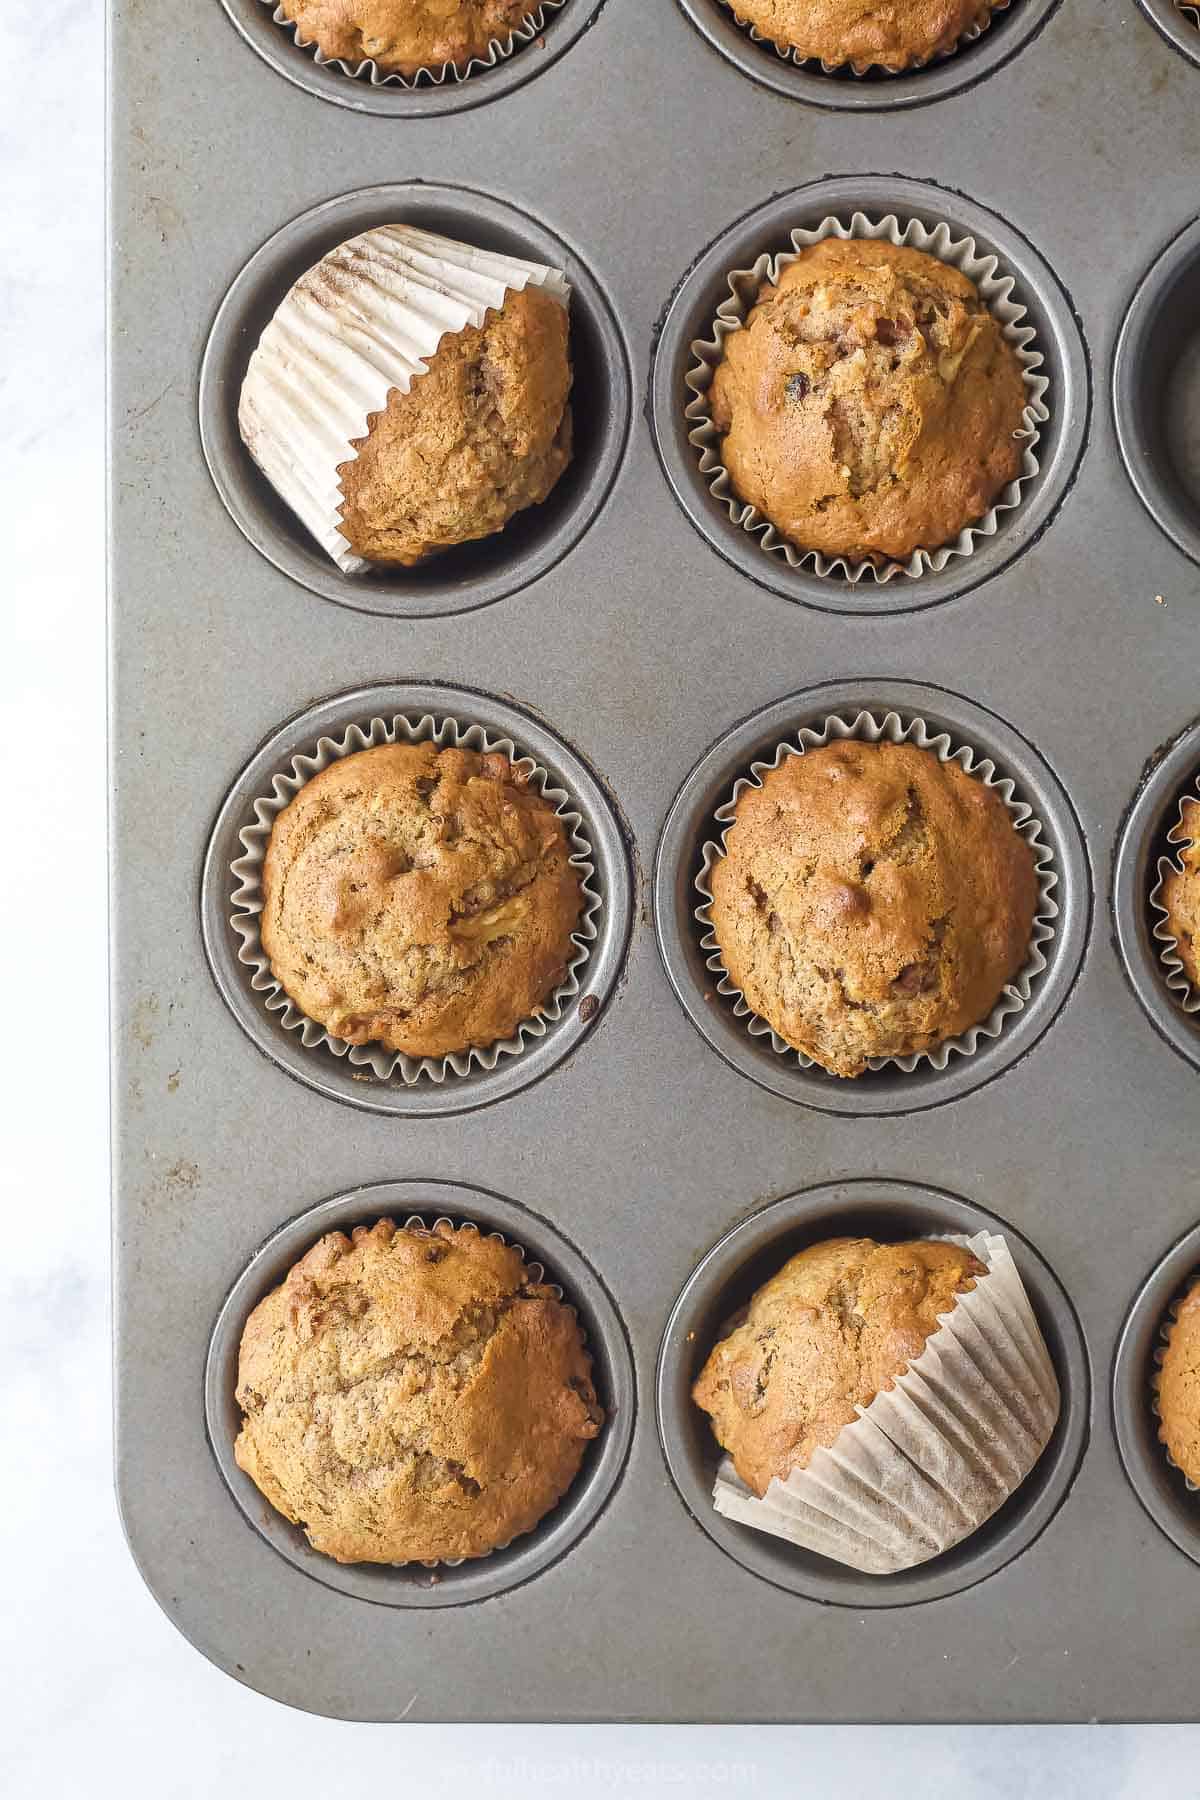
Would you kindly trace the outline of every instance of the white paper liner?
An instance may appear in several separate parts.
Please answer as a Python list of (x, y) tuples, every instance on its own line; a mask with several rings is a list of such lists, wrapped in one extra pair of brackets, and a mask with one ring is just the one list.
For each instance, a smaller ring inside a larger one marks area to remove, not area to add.
[[(1183, 1301), (1200, 1280), (1200, 1271), (1196, 1271), (1184, 1284), (1178, 1297), (1172, 1302), (1167, 1316), (1159, 1327), (1160, 1345), (1154, 1352), (1154, 1369), (1150, 1377), (1151, 1409), (1154, 1416), (1161, 1421), (1159, 1402), (1159, 1390), (1162, 1365), (1167, 1347)], [(1180, 1468), (1160, 1435), (1158, 1440), (1168, 1463), (1183, 1477), (1188, 1493), (1200, 1493), (1200, 1484), (1196, 1483)]]
[(1056, 1373), (1004, 1236), (986, 1232), (954, 1237), (989, 1267), (971, 1292), (963, 1293), (890, 1392), (882, 1392), (841, 1431), (831, 1448), (818, 1448), (807, 1468), (771, 1482), (761, 1501), (739, 1478), (728, 1455), (722, 1460), (712, 1498), (717, 1513), (872, 1575), (910, 1569), (952, 1548), (986, 1522), (1029, 1474), (1052, 1435), (1061, 1407)]
[(724, 826), (719, 841), (706, 840), (702, 848), (702, 863), (693, 885), (703, 900), (692, 915), (702, 927), (701, 948), (707, 952), (706, 967), (718, 976), (716, 993), (733, 1000), (733, 1011), (755, 1038), (767, 1037), (775, 1053), (793, 1058), (805, 1070), (820, 1066), (781, 1037), (751, 1008), (725, 968), (711, 917), (711, 869), (722, 855), (740, 796), (751, 787), (762, 787), (764, 775), (780, 766), (784, 759), (838, 740), (857, 739), (870, 743), (908, 743), (934, 753), (941, 763), (953, 762), (1001, 796), (1016, 829), (1033, 850), (1039, 893), (1027, 961), (1005, 988), (987, 1017), (964, 1033), (945, 1039), (929, 1050), (898, 1056), (868, 1058), (868, 1068), (875, 1072), (892, 1066), (910, 1074), (924, 1061), (939, 1071), (945, 1069), (952, 1055), (973, 1056), (981, 1039), (996, 1039), (1008, 1019), (1027, 1005), (1034, 981), (1047, 967), (1043, 946), (1055, 936), (1059, 909), (1052, 893), (1059, 883), (1052, 848), (1041, 838), (1041, 823), (1028, 803), (1016, 798), (1014, 781), (998, 772), (994, 763), (964, 744), (955, 748), (949, 733), (932, 733), (923, 718), (913, 717), (906, 723), (891, 710), (880, 719), (865, 710), (850, 718), (829, 714), (818, 729), (800, 727), (793, 742), (780, 743), (771, 759), (752, 762), (749, 775), (737, 778), (729, 798), (713, 811), (713, 818)]
[(929, 57), (915, 58), (902, 69), (893, 69), (877, 62), (829, 62), (825, 60), (805, 57), (792, 46), (781, 44), (760, 32), (758, 28), (737, 16), (736, 0), (718, 0), (719, 4), (732, 14), (737, 25), (753, 42), (774, 52), (777, 57), (803, 70), (820, 69), (825, 75), (835, 75), (847, 71), (860, 78), (868, 74), (885, 77), (910, 73), (951, 60), (963, 46), (976, 42), (989, 28), (996, 13), (1007, 10), (1012, 0), (993, 0), (991, 12), (982, 22), (967, 28), (954, 45)]
[(242, 440), (268, 480), (344, 574), (364, 574), (375, 565), (354, 553), (342, 531), (340, 468), (357, 457), (351, 443), (366, 436), (371, 418), (385, 409), (392, 389), (407, 393), (447, 335), (482, 325), (488, 310), (502, 307), (508, 294), (536, 285), (568, 306), (571, 289), (562, 273), (544, 265), (481, 250), (408, 225), (385, 225), (353, 237), (332, 250), (300, 278), (283, 299), (250, 358), (239, 401), (238, 420)]
[(271, 7), (274, 22), (290, 33), (298, 48), (313, 51), (313, 60), (319, 66), (336, 68), (349, 77), (367, 79), (372, 86), (393, 86), (412, 91), (426, 85), (440, 86), (448, 81), (461, 82), (508, 59), (520, 48), (534, 41), (546, 29), (547, 17), (561, 10), (567, 0), (543, 0), (529, 11), (507, 39), (492, 39), (485, 56), (472, 58), (461, 68), (453, 62), (420, 70), (413, 76), (381, 71), (371, 58), (354, 65), (345, 60), (326, 56), (312, 41), (301, 37), (299, 25), (287, 17), (275, 0), (261, 0), (262, 4)]
[[(1200, 1013), (1200, 990), (1193, 986), (1178, 951), (1178, 941), (1171, 931), (1168, 912), (1161, 899), (1164, 882), (1170, 874), (1183, 874), (1183, 865), (1177, 857), (1162, 855), (1158, 861), (1156, 882), (1149, 896), (1150, 908), (1159, 916), (1152, 927), (1152, 937), (1159, 946), (1158, 957), (1164, 971), (1166, 985), (1182, 1010), (1191, 1016)], [(1183, 845), (1190, 844), (1200, 833), (1200, 780), (1180, 798), (1177, 823), (1168, 834), (1168, 841)], [(1189, 804), (1197, 808), (1195, 828), (1187, 825), (1187, 808)]]
[[(492, 1071), (503, 1057), (519, 1056), (531, 1041), (542, 1038), (581, 990), (580, 974), (598, 934), (597, 916), (604, 902), (596, 883), (594, 852), (581, 817), (566, 791), (553, 785), (550, 774), (506, 738), (494, 738), (477, 725), (464, 725), (450, 716), (424, 714), (414, 719), (404, 715), (352, 724), (337, 739), (322, 735), (311, 754), (296, 753), (288, 767), (275, 773), (270, 792), (252, 802), (256, 823), (238, 832), (244, 852), (232, 861), (229, 923), (239, 939), (238, 960), (250, 970), (250, 987), (285, 1029), (298, 1032), (305, 1049), (322, 1048), (383, 1080), (398, 1078), (410, 1086), (425, 1078), (439, 1084), (451, 1076), (464, 1076), (474, 1068)], [(485, 1047), (434, 1057), (414, 1058), (374, 1042), (355, 1046), (332, 1036), (292, 1001), (272, 971), (261, 940), (262, 872), (271, 830), (277, 816), (312, 776), (346, 755), (385, 744), (424, 743), (505, 755), (556, 813), (566, 830), (570, 866), (580, 878), (583, 908), (570, 940), (574, 948), (563, 980), (549, 994), (536, 1015), (521, 1022), (515, 1035)]]
[[(700, 470), (713, 496), (725, 506), (732, 523), (757, 539), (764, 553), (784, 559), (791, 568), (807, 567), (820, 577), (838, 576), (854, 584), (867, 577), (883, 584), (902, 574), (911, 578), (943, 571), (952, 556), (970, 556), (978, 538), (995, 536), (1001, 515), (1020, 505), (1022, 488), (1040, 472), (1035, 450), (1050, 413), (1044, 399), (1049, 387), (1032, 326), (1024, 323), (1028, 309), (1014, 297), (1015, 278), (1003, 271), (998, 256), (980, 254), (972, 237), (956, 238), (943, 222), (930, 231), (917, 219), (902, 226), (894, 213), (875, 221), (856, 211), (847, 224), (829, 215), (814, 229), (795, 228), (790, 234), (794, 252), (760, 256), (751, 268), (732, 271), (727, 278), (731, 296), (719, 306), (709, 338), (692, 341), (693, 358), (684, 380), (693, 397), (683, 411), (691, 426), (687, 437), (699, 453)], [(880, 240), (922, 251), (958, 269), (972, 281), (1020, 362), (1028, 400), (1017, 437), (1023, 444), (1021, 473), (1004, 488), (983, 517), (963, 530), (952, 544), (916, 550), (907, 562), (829, 557), (817, 550), (803, 550), (789, 542), (759, 510), (740, 499), (720, 457), (720, 435), (710, 416), (708, 393), (727, 338), (742, 327), (764, 286), (777, 282), (782, 271), (796, 261), (799, 252), (830, 237), (851, 240)]]

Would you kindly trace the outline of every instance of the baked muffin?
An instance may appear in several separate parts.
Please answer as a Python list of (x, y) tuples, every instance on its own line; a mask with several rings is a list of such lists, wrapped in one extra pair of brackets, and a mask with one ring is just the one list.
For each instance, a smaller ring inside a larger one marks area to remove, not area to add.
[(411, 77), (423, 70), (438, 72), (448, 63), (462, 71), (473, 58), (485, 58), (493, 39), (505, 44), (536, 6), (539, 0), (280, 0), (281, 13), (297, 26), (301, 42), (315, 45), (326, 58), (347, 62), (352, 68), (370, 59), (381, 72)]
[(241, 1340), (236, 1396), (244, 1418), (235, 1446), (236, 1460), (278, 1512), (304, 1528), (313, 1547), (340, 1562), (393, 1563), (479, 1557), (533, 1529), (568, 1489), (605, 1417), (592, 1387), (591, 1366), (574, 1313), (546, 1285), (531, 1282), (518, 1253), (494, 1239), (443, 1222), (431, 1231), (384, 1221), (322, 1238), (251, 1313)]
[(925, 253), (885, 241), (828, 238), (800, 252), (774, 285), (765, 285), (742, 328), (728, 335), (710, 387), (710, 413), (720, 437), (720, 457), (739, 499), (752, 505), (799, 549), (857, 561), (908, 560), (917, 549), (932, 550), (952, 542), (983, 515), (1022, 468), (1018, 438), (1027, 397), (1019, 359), (972, 282), (957, 269)]
[(399, 225), (381, 226), (338, 245), (300, 278), (284, 297), (250, 358), (238, 403), (241, 438), (269, 481), (346, 574), (363, 574), (375, 567), (410, 567), (441, 551), (500, 532), (515, 514), (546, 499), (571, 459), (569, 287), (559, 271)]
[(1176, 942), (1176, 952), (1189, 982), (1195, 987), (1200, 987), (1200, 843), (1200, 801), (1184, 800), (1181, 819), (1169, 835), (1170, 843), (1180, 846), (1177, 858), (1181, 868), (1170, 869), (1163, 879), (1157, 902), (1166, 915), (1165, 925)]
[(793, 1470), (806, 1468), (818, 1448), (831, 1446), (841, 1431), (918, 1357), (959, 1294), (970, 1290), (987, 1268), (969, 1250), (951, 1243), (920, 1241), (883, 1245), (866, 1238), (837, 1238), (814, 1245), (794, 1256), (752, 1298), (743, 1321), (715, 1346), (693, 1388), (693, 1401), (709, 1414), (716, 1439), (729, 1454), (741, 1479), (761, 1498), (774, 1476), (784, 1482)]
[(874, 65), (898, 72), (919, 65), (953, 48), (969, 30), (984, 26), (996, 6), (1008, 0), (893, 0), (865, 7), (861, 0), (730, 0), (737, 17), (777, 45), (831, 65), (852, 64), (861, 69)]
[(858, 1077), (872, 1057), (899, 1057), (928, 1050), (983, 1020), (1028, 956), (1038, 895), (1034, 857), (998, 794), (960, 767), (914, 745), (842, 740), (789, 757), (738, 798), (722, 856), (711, 866), (709, 915), (725, 968), (749, 1005), (781, 1038), (836, 1076)]
[(1156, 1382), (1160, 1425), (1159, 1436), (1174, 1463), (1193, 1483), (1200, 1485), (1200, 1282), (1196, 1282), (1176, 1311)]
[(344, 756), (307, 782), (274, 821), (263, 866), (262, 943), (275, 977), (302, 1012), (348, 1044), (376, 1043), (413, 1057), (438, 1057), (505, 1039), (535, 1013), (564, 975), (583, 898), (562, 821), (507, 757), (421, 743), (383, 746)]

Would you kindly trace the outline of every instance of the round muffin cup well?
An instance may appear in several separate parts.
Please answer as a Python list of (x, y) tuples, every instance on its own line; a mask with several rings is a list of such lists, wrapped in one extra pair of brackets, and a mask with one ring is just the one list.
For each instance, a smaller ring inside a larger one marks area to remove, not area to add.
[(971, 1291), (960, 1294), (916, 1357), (826, 1446), (784, 1480), (774, 1476), (760, 1499), (740, 1480), (731, 1456), (724, 1456), (714, 1484), (713, 1505), (724, 1516), (868, 1574), (885, 1575), (918, 1567), (964, 1541), (1002, 1506), (1031, 1472), (1052, 1436), (1060, 1411), (1060, 1392), (1051, 1359), (1004, 1236), (983, 1230), (973, 1235), (941, 1234), (971, 1251), (987, 1267)]
[(707, 966), (718, 978), (716, 992), (733, 1002), (733, 1010), (753, 1037), (766, 1037), (777, 1055), (794, 1058), (804, 1070), (817, 1067), (813, 1060), (787, 1043), (751, 1008), (724, 968), (719, 942), (712, 927), (710, 875), (714, 864), (725, 852), (726, 837), (736, 817), (737, 801), (748, 788), (762, 785), (763, 777), (786, 759), (837, 741), (856, 739), (869, 743), (909, 743), (936, 756), (941, 763), (954, 762), (1001, 797), (1016, 829), (1033, 850), (1038, 882), (1038, 898), (1027, 960), (1005, 989), (987, 1017), (961, 1035), (945, 1039), (933, 1049), (901, 1057), (870, 1057), (867, 1067), (877, 1072), (893, 1066), (909, 1075), (923, 1063), (944, 1071), (952, 1055), (973, 1056), (982, 1040), (998, 1038), (1006, 1020), (1027, 1005), (1035, 979), (1047, 968), (1044, 947), (1054, 937), (1059, 909), (1053, 894), (1058, 882), (1053, 853), (1041, 837), (1041, 824), (1029, 804), (1016, 798), (1013, 780), (999, 773), (993, 761), (966, 745), (955, 745), (949, 733), (932, 731), (921, 717), (902, 718), (894, 711), (878, 716), (864, 709), (855, 715), (829, 715), (819, 727), (800, 727), (793, 740), (780, 743), (770, 759), (756, 759), (736, 782), (728, 799), (714, 811), (713, 818), (724, 827), (719, 840), (706, 840), (694, 886), (701, 899), (694, 916), (704, 932), (700, 947), (708, 953)]
[[(295, 754), (289, 770), (276, 771), (269, 791), (254, 798), (255, 824), (238, 833), (244, 852), (232, 862), (229, 925), (241, 941), (238, 959), (252, 971), (250, 985), (268, 1011), (277, 1014), (284, 1028), (298, 1033), (306, 1049), (324, 1049), (370, 1071), (382, 1082), (397, 1077), (409, 1085), (425, 1079), (439, 1083), (469, 1074), (474, 1066), (491, 1072), (502, 1057), (520, 1056), (528, 1040), (544, 1037), (549, 1024), (561, 1019), (569, 1002), (581, 993), (580, 976), (597, 936), (596, 915), (603, 904), (595, 882), (594, 852), (567, 792), (554, 786), (547, 771), (517, 749), (511, 739), (491, 736), (479, 725), (463, 724), (451, 716), (426, 714), (415, 719), (399, 715), (351, 725), (337, 738), (321, 736), (312, 755)], [(373, 1043), (357, 1046), (336, 1038), (298, 1008), (273, 973), (261, 940), (262, 870), (274, 821), (305, 784), (334, 761), (384, 744), (429, 742), (441, 749), (456, 748), (503, 755), (527, 776), (529, 785), (550, 804), (566, 829), (571, 866), (579, 877), (584, 907), (571, 940), (574, 947), (564, 978), (547, 997), (538, 1015), (522, 1021), (515, 1035), (484, 1048), (471, 1048), (439, 1058), (414, 1058)]]
[(257, 0), (269, 10), (274, 23), (289, 34), (299, 49), (311, 53), (317, 67), (335, 69), (351, 79), (366, 80), (374, 87), (391, 87), (413, 92), (424, 86), (439, 87), (447, 82), (462, 83), (505, 62), (519, 49), (532, 43), (545, 30), (548, 19), (561, 10), (567, 0), (540, 0), (540, 4), (531, 6), (519, 26), (504, 40), (491, 40), (486, 56), (472, 58), (461, 68), (452, 63), (420, 70), (412, 76), (380, 70), (372, 59), (365, 59), (355, 66), (342, 59), (326, 56), (313, 41), (302, 38), (299, 25), (290, 19), (275, 0)]
[[(1151, 933), (1159, 948), (1159, 959), (1164, 971), (1166, 985), (1184, 1012), (1193, 1015), (1200, 1013), (1200, 991), (1191, 983), (1178, 952), (1178, 944), (1170, 929), (1169, 916), (1161, 900), (1163, 884), (1170, 873), (1182, 873), (1182, 864), (1177, 856), (1162, 855), (1157, 862), (1157, 880), (1148, 897), (1148, 905), (1158, 916)], [(1168, 842), (1186, 844), (1200, 836), (1200, 776), (1193, 783), (1191, 791), (1180, 796), (1177, 808), (1177, 823), (1168, 834)], [(1189, 803), (1196, 808), (1197, 825), (1193, 829), (1187, 825), (1187, 808)]]
[[(978, 538), (995, 536), (1000, 515), (1020, 506), (1023, 487), (1038, 475), (1040, 466), (1035, 450), (1050, 414), (1045, 399), (1049, 386), (1032, 326), (1024, 323), (1028, 309), (1014, 297), (1015, 278), (1002, 270), (998, 256), (979, 254), (973, 237), (956, 237), (944, 222), (931, 229), (913, 217), (904, 226), (893, 212), (875, 221), (856, 210), (847, 222), (828, 215), (816, 227), (791, 230), (792, 253), (762, 254), (750, 268), (731, 270), (726, 278), (730, 296), (719, 307), (708, 338), (693, 342), (694, 359), (684, 379), (693, 397), (684, 406), (689, 441), (698, 453), (700, 472), (714, 498), (727, 510), (730, 522), (755, 539), (765, 555), (781, 559), (792, 569), (806, 568), (821, 579), (833, 577), (857, 584), (867, 577), (882, 585), (902, 575), (915, 580), (928, 573), (941, 574), (952, 557), (969, 557)], [(1027, 399), (1022, 415), (1022, 468), (981, 519), (963, 529), (954, 543), (915, 551), (908, 560), (856, 561), (796, 547), (756, 508), (741, 499), (720, 457), (720, 435), (709, 413), (709, 392), (728, 337), (744, 326), (763, 288), (774, 283), (803, 250), (832, 237), (848, 240), (882, 240), (923, 252), (959, 270), (973, 282), (1021, 364)]]
[(1163, 37), (1181, 54), (1200, 67), (1200, 6), (1193, 5), (1190, 0), (1139, 0), (1142, 10)]
[[(635, 1373), (624, 1328), (605, 1287), (578, 1251), (550, 1225), (508, 1199), (471, 1187), (448, 1182), (404, 1180), (362, 1188), (323, 1202), (282, 1227), (257, 1250), (223, 1302), (210, 1339), (205, 1374), (205, 1416), (209, 1443), (227, 1487), (251, 1527), (300, 1572), (351, 1597), (400, 1608), (442, 1608), (484, 1599), (516, 1587), (554, 1563), (584, 1535), (607, 1504), (622, 1475), (631, 1442), (636, 1406)], [(499, 1239), (520, 1254), (532, 1280), (545, 1280), (577, 1318), (592, 1365), (592, 1379), (606, 1419), (569, 1488), (533, 1529), (479, 1557), (421, 1563), (341, 1564), (311, 1546), (303, 1529), (278, 1513), (236, 1461), (233, 1448), (243, 1418), (236, 1396), (240, 1340), (250, 1313), (322, 1236), (386, 1218), (431, 1229), (441, 1221)]]
[(716, 0), (718, 4), (730, 13), (739, 29), (754, 43), (774, 52), (778, 58), (800, 70), (818, 71), (827, 76), (848, 72), (859, 79), (870, 74), (883, 80), (912, 73), (950, 60), (964, 47), (977, 42), (989, 29), (997, 14), (1007, 10), (1013, 0), (995, 0), (987, 18), (964, 33), (953, 46), (926, 58), (914, 58), (900, 70), (875, 62), (834, 62), (806, 57), (792, 46), (780, 43), (761, 33), (758, 28), (738, 16), (737, 0)]

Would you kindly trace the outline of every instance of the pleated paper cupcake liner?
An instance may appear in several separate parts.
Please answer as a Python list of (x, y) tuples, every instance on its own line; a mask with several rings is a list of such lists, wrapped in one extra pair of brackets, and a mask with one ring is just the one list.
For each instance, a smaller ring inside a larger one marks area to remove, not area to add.
[(373, 564), (355, 554), (342, 531), (341, 467), (357, 458), (353, 443), (365, 437), (373, 416), (385, 410), (392, 389), (406, 394), (447, 336), (482, 325), (489, 310), (502, 308), (508, 294), (536, 285), (569, 306), (570, 288), (561, 271), (520, 259), (482, 250), (410, 226), (386, 224), (339, 244), (298, 280), (281, 302), (250, 358), (239, 401), (238, 420), (242, 440), (272, 486), (345, 575), (365, 574)]
[[(477, 725), (465, 725), (451, 717), (425, 714), (413, 720), (404, 715), (352, 724), (338, 739), (322, 735), (312, 753), (299, 753), (274, 776), (270, 791), (252, 802), (256, 822), (238, 832), (243, 851), (230, 865), (229, 923), (240, 941), (238, 960), (248, 969), (250, 988), (285, 1029), (298, 1033), (305, 1049), (328, 1051), (384, 1081), (397, 1077), (409, 1086), (426, 1079), (439, 1084), (477, 1069), (492, 1071), (502, 1058), (520, 1056), (531, 1041), (541, 1039), (581, 991), (580, 975), (598, 935), (597, 916), (604, 902), (596, 883), (594, 852), (582, 819), (565, 790), (555, 786), (549, 773), (506, 738), (494, 738)], [(336, 760), (362, 750), (388, 744), (425, 744), (505, 755), (557, 814), (567, 833), (570, 866), (579, 877), (584, 908), (570, 940), (574, 947), (564, 976), (535, 1015), (521, 1022), (515, 1035), (488, 1046), (436, 1057), (415, 1058), (374, 1043), (352, 1046), (300, 1011), (273, 973), (261, 939), (262, 873), (273, 821), (309, 780)]]
[(889, 1574), (912, 1568), (954, 1547), (985, 1523), (1025, 1480), (1050, 1440), (1061, 1409), (1056, 1373), (1005, 1238), (987, 1231), (955, 1238), (988, 1266), (972, 1291), (962, 1294), (891, 1391), (881, 1392), (828, 1447), (818, 1448), (807, 1468), (771, 1480), (765, 1498), (757, 1499), (725, 1456), (714, 1483), (713, 1502), (718, 1513), (869, 1574)]
[[(1178, 953), (1178, 941), (1171, 930), (1168, 913), (1162, 901), (1163, 885), (1170, 874), (1183, 874), (1183, 866), (1177, 857), (1164, 855), (1158, 859), (1157, 880), (1149, 896), (1150, 907), (1158, 916), (1152, 927), (1152, 936), (1158, 946), (1158, 958), (1163, 968), (1166, 985), (1183, 1011), (1192, 1015), (1200, 1013), (1200, 991), (1193, 984)], [(1200, 780), (1180, 798), (1177, 821), (1168, 834), (1168, 841), (1182, 845), (1191, 844), (1200, 830)], [(1188, 807), (1197, 808), (1195, 828), (1188, 824)]]
[(818, 70), (827, 75), (835, 75), (847, 71), (860, 78), (869, 74), (885, 77), (916, 72), (924, 68), (938, 65), (953, 58), (962, 48), (975, 42), (985, 34), (997, 13), (1007, 10), (1012, 0), (993, 0), (992, 10), (982, 22), (968, 28), (953, 45), (928, 57), (915, 57), (900, 70), (873, 61), (857, 62), (834, 62), (804, 56), (792, 46), (778, 43), (738, 16), (736, 0), (718, 0), (719, 4), (732, 14), (737, 25), (753, 42), (770, 50), (780, 59), (802, 70)]
[[(972, 237), (955, 237), (943, 222), (931, 231), (915, 218), (902, 227), (894, 213), (875, 221), (856, 211), (847, 224), (830, 215), (814, 228), (792, 230), (793, 252), (760, 256), (751, 268), (732, 271), (727, 277), (730, 297), (719, 306), (709, 338), (692, 342), (694, 358), (684, 380), (693, 397), (685, 406), (690, 442), (698, 452), (700, 469), (713, 496), (724, 505), (733, 524), (757, 539), (762, 552), (822, 577), (839, 577), (855, 584), (867, 577), (883, 584), (901, 575), (914, 578), (943, 571), (952, 557), (970, 556), (978, 538), (995, 536), (1002, 515), (1020, 506), (1023, 488), (1040, 473), (1035, 450), (1050, 413), (1045, 399), (1049, 385), (1024, 304), (1015, 297), (1015, 278), (1002, 269), (998, 256), (980, 254)], [(1027, 400), (1018, 437), (1022, 445), (1022, 472), (1006, 486), (982, 518), (964, 529), (954, 542), (931, 550), (917, 549), (906, 563), (888, 559), (859, 561), (796, 547), (756, 508), (741, 500), (721, 459), (721, 436), (710, 415), (709, 395), (715, 370), (723, 358), (726, 339), (745, 323), (763, 288), (774, 283), (801, 251), (832, 236), (845, 240), (881, 240), (922, 251), (957, 269), (973, 282), (1021, 365)]]
[(1044, 946), (1055, 936), (1059, 909), (1053, 895), (1059, 880), (1052, 849), (1041, 836), (1042, 826), (1029, 804), (1017, 798), (1013, 780), (998, 771), (994, 762), (967, 745), (955, 745), (948, 732), (934, 733), (919, 716), (904, 722), (898, 713), (888, 712), (881, 718), (862, 710), (853, 719), (829, 714), (818, 729), (801, 727), (794, 738), (779, 745), (770, 760), (755, 760), (748, 774), (738, 778), (728, 799), (715, 809), (713, 819), (724, 827), (718, 841), (706, 839), (694, 888), (702, 898), (693, 915), (702, 929), (701, 948), (708, 953), (706, 965), (717, 977), (716, 993), (733, 1001), (733, 1011), (754, 1038), (767, 1037), (776, 1054), (793, 1058), (804, 1070), (818, 1067), (814, 1060), (787, 1043), (749, 1004), (726, 970), (711, 916), (711, 870), (724, 853), (740, 796), (788, 758), (839, 740), (858, 739), (870, 743), (908, 743), (935, 754), (941, 763), (954, 762), (1000, 796), (1017, 830), (1033, 850), (1038, 886), (1038, 897), (1027, 960), (1012, 982), (1007, 983), (988, 1016), (965, 1032), (946, 1039), (931, 1049), (902, 1056), (868, 1058), (868, 1068), (874, 1072), (893, 1067), (910, 1074), (925, 1062), (939, 1071), (945, 1069), (952, 1055), (973, 1056), (982, 1041), (998, 1038), (1007, 1021), (1027, 1006), (1035, 982), (1047, 966)]
[[(1200, 1271), (1194, 1271), (1182, 1286), (1179, 1294), (1169, 1307), (1167, 1315), (1160, 1326), (1160, 1345), (1154, 1351), (1154, 1368), (1150, 1377), (1150, 1403), (1153, 1416), (1160, 1421), (1159, 1392), (1162, 1365), (1183, 1300), (1200, 1279)], [(1160, 1427), (1159, 1439), (1166, 1462), (1183, 1477), (1187, 1491), (1193, 1494), (1200, 1493), (1200, 1485), (1193, 1481), (1180, 1467), (1171, 1454), (1163, 1438)]]
[(369, 57), (356, 64), (326, 56), (312, 41), (302, 37), (299, 25), (287, 17), (275, 0), (260, 0), (271, 9), (274, 22), (290, 34), (299, 49), (313, 51), (313, 60), (318, 66), (335, 68), (351, 78), (367, 80), (373, 86), (390, 86), (413, 91), (425, 86), (441, 86), (448, 82), (463, 82), (506, 61), (519, 49), (537, 39), (545, 30), (548, 18), (559, 12), (567, 0), (544, 0), (530, 11), (507, 38), (491, 40), (485, 56), (472, 58), (461, 68), (453, 62), (420, 70), (413, 76), (381, 71)]

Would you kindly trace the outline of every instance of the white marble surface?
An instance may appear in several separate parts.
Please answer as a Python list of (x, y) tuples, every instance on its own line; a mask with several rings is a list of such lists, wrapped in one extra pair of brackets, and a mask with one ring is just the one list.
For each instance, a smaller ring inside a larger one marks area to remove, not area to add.
[[(635, 1795), (920, 1793), (925, 1800), (949, 1796), (1200, 1795), (1200, 1728), (937, 1729), (655, 1728), (525, 1729), (349, 1726), (303, 1716), (253, 1694), (212, 1668), (177, 1635), (144, 1590), (121, 1541), (109, 1479), (104, 883), (104, 532), (102, 486), (102, 0), (8, 0), (0, 95), (0, 164), (5, 176), (0, 238), (0, 504), (6, 554), (0, 580), (0, 703), (5, 744), (38, 747), (37, 755), (7, 762), (2, 787), (9, 858), (0, 885), (0, 955), (9, 1031), (0, 1042), (0, 1164), (6, 1224), (0, 1274), (3, 1458), (4, 1598), (0, 1613), (0, 1791), (13, 1800), (250, 1796), (286, 1789), (292, 1800), (347, 1791), (352, 1783), (424, 1796)], [(24, 1044), (50, 1027), (55, 1053), (29, 1056)]]

